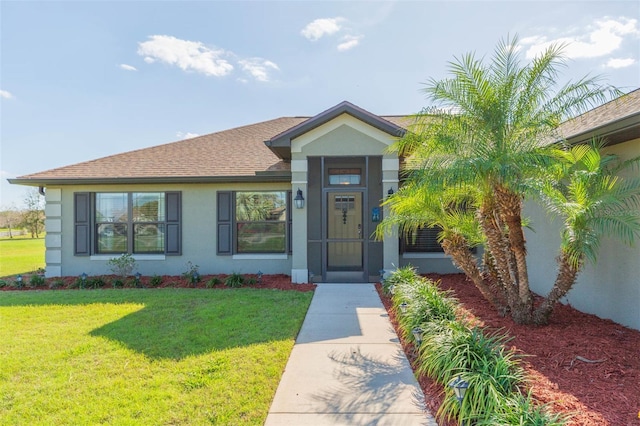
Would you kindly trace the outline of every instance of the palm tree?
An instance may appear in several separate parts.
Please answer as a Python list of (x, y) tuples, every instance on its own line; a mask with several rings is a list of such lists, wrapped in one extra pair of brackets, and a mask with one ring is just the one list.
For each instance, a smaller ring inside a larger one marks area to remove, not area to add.
[(498, 299), (505, 300), (512, 317), (517, 323), (533, 323), (533, 299), (529, 285), (522, 214), (522, 202), (530, 179), (561, 160), (557, 148), (549, 143), (558, 139), (556, 132), (559, 124), (569, 118), (607, 100), (613, 91), (599, 84), (599, 78), (586, 78), (557, 88), (558, 70), (566, 62), (562, 54), (562, 46), (554, 45), (526, 65), (521, 65), (517, 37), (500, 42), (489, 64), (469, 53), (448, 64), (452, 77), (438, 81), (430, 79), (424, 91), (437, 106), (418, 114), (414, 127), (392, 147), (406, 158), (410, 170), (406, 181), (416, 187), (433, 188), (438, 186), (460, 188), (474, 187), (476, 221), (484, 236), (487, 264), (485, 269), (493, 273)]
[(539, 193), (547, 209), (563, 219), (560, 251), (557, 258), (558, 273), (552, 289), (534, 313), (533, 319), (536, 324), (546, 324), (555, 304), (561, 298), (569, 292), (586, 261), (595, 263), (601, 238), (605, 236), (619, 239), (630, 245), (640, 234), (640, 179), (636, 178), (621, 179), (618, 172), (640, 163), (640, 157), (622, 162), (616, 155), (601, 155), (602, 143), (575, 146), (565, 154), (566, 161), (557, 165), (555, 179), (548, 179), (540, 184)]

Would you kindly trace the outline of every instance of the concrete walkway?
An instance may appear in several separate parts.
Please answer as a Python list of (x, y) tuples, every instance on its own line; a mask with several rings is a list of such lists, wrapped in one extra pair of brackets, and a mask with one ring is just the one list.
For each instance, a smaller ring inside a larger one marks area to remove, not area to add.
[(319, 284), (315, 293), (273, 401), (266, 421), (265, 426), (342, 425), (399, 425), (406, 426), (421, 425), (438, 426), (432, 416), (425, 411), (423, 395), (373, 284)]

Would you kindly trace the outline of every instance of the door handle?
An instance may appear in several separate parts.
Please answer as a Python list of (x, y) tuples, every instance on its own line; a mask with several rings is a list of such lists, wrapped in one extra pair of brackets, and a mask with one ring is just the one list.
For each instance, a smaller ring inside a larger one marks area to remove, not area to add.
[(361, 237), (362, 228), (361, 224), (358, 224), (357, 228), (358, 236), (359, 237)]

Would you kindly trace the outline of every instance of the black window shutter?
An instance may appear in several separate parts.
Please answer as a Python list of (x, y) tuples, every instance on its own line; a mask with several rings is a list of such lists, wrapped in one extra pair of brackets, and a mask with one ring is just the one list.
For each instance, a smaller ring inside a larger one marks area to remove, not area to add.
[(286, 229), (287, 240), (288, 254), (292, 254), (292, 210), (293, 206), (292, 199), (292, 191), (287, 191), (287, 203), (286, 207), (287, 213), (287, 231)]
[(217, 255), (233, 255), (233, 234), (232, 230), (233, 220), (233, 192), (229, 191), (217, 191)]
[(89, 256), (91, 253), (91, 211), (90, 206), (91, 194), (87, 192), (88, 193), (74, 193), (74, 255), (81, 256)]
[(166, 214), (166, 228), (165, 251), (165, 255), (182, 255), (181, 249), (182, 247), (181, 240), (181, 215), (182, 211), (181, 200), (181, 192), (165, 192)]
[(422, 252), (426, 253), (443, 252), (442, 248), (438, 241), (438, 235), (441, 231), (441, 228), (437, 227), (424, 227), (416, 229), (418, 230), (414, 237), (413, 233), (412, 233), (404, 237), (404, 252)]

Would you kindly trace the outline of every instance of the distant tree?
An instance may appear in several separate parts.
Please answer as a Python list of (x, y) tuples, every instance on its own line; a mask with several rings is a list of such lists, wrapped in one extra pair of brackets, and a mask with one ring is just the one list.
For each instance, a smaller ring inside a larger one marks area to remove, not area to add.
[(0, 212), (0, 227), (4, 228), (8, 228), (9, 236), (11, 238), (13, 238), (13, 233), (16, 228), (19, 227), (22, 220), (22, 215), (14, 205), (13, 205), (1, 211)]
[(28, 192), (24, 201), (25, 206), (26, 208), (22, 215), (22, 221), (21, 225), (29, 231), (32, 238), (39, 238), (39, 234), (44, 230), (44, 222), (45, 218), (44, 209), (44, 200), (36, 188)]

